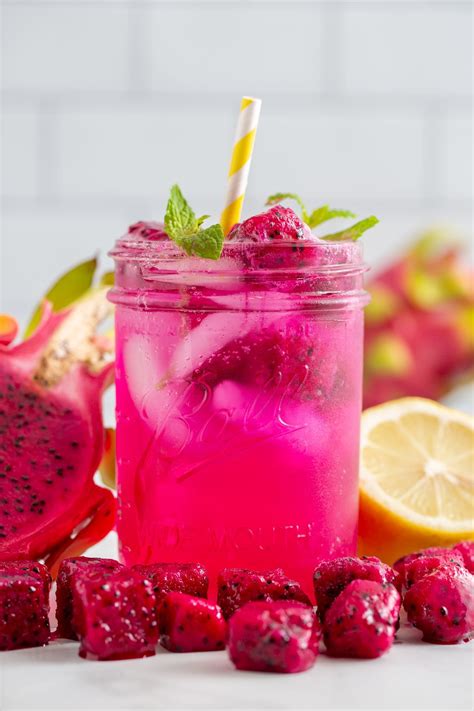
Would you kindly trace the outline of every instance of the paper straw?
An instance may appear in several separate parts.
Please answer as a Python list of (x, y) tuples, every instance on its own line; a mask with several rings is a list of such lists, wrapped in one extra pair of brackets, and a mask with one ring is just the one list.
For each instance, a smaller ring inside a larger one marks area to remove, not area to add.
[(221, 216), (221, 224), (226, 235), (240, 219), (247, 186), (250, 166), (257, 127), (262, 103), (260, 99), (249, 97), (242, 97), (239, 116), (228, 176), (228, 185), (225, 206)]

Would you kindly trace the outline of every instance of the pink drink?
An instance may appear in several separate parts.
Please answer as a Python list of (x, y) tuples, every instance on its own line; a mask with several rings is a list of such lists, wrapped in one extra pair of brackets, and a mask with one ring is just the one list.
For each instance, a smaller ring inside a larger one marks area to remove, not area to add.
[(220, 261), (189, 258), (169, 241), (131, 233), (118, 241), (113, 253), (116, 260), (116, 284), (111, 297), (116, 304), (118, 488), (120, 509), (117, 525), (122, 559), (128, 564), (162, 561), (200, 562), (208, 568), (211, 580), (226, 566), (266, 569), (279, 566), (310, 591), (313, 569), (321, 559), (355, 553), (357, 530), (359, 421), (361, 409), (363, 270), (358, 243), (328, 243), (310, 238), (297, 243), (227, 243)]

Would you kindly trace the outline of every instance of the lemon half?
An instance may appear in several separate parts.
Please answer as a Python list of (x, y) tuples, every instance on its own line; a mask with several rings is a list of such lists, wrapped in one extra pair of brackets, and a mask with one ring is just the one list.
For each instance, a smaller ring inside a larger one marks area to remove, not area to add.
[(359, 547), (361, 554), (377, 555), (390, 564), (399, 557), (417, 549), (434, 545), (451, 545), (460, 540), (474, 537), (474, 418), (424, 398), (403, 398), (368, 409), (362, 415), (361, 434)]

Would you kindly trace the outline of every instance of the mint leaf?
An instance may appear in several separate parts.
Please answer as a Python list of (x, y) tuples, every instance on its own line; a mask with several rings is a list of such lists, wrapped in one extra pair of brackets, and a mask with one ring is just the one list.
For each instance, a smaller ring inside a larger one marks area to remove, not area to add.
[(302, 218), (305, 223), (309, 224), (308, 221), (309, 217), (307, 211), (303, 202), (301, 198), (297, 194), (293, 193), (275, 193), (267, 198), (266, 205), (274, 205), (279, 203), (287, 199), (295, 200), (300, 207), (301, 208)]
[(223, 248), (224, 236), (223, 229), (219, 223), (204, 229), (200, 226), (210, 215), (203, 215), (198, 218), (184, 197), (178, 185), (173, 185), (171, 189), (164, 220), (166, 232), (170, 238), (189, 255), (216, 260), (220, 257)]
[(194, 212), (189, 205), (183, 195), (178, 185), (174, 184), (171, 189), (164, 220), (166, 232), (172, 239), (176, 236), (195, 233), (198, 229), (199, 225)]
[(200, 217), (196, 220), (198, 227), (200, 227), (204, 221), (210, 217), (210, 215), (204, 215)]
[(329, 220), (336, 218), (353, 218), (357, 216), (348, 210), (330, 209), (328, 204), (314, 210), (306, 221), (309, 226), (313, 228)]
[(186, 253), (191, 256), (196, 256), (215, 260), (219, 258), (221, 254), (224, 240), (224, 233), (220, 224), (215, 224), (192, 235), (184, 235), (175, 239), (178, 245), (183, 248)]
[(376, 225), (380, 221), (375, 216), (371, 216), (362, 220), (350, 227), (339, 232), (323, 236), (323, 239), (329, 241), (338, 241), (349, 240), (356, 241), (367, 230)]

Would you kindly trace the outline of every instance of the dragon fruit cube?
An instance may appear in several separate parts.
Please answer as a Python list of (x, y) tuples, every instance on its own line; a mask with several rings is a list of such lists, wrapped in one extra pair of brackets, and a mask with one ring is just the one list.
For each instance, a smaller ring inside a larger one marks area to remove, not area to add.
[(42, 570), (38, 572), (28, 570), (28, 566), (22, 570), (18, 562), (2, 563), (0, 570), (0, 650), (11, 650), (26, 647), (42, 646), (48, 644), (50, 636), (49, 617), (49, 597), (46, 591), (45, 579)]
[(454, 546), (452, 550), (461, 554), (463, 558), (464, 565), (468, 571), (472, 574), (474, 574), (474, 541), (462, 541)]
[(302, 589), (299, 583), (288, 578), (282, 569), (277, 569), (261, 572), (237, 568), (226, 568), (221, 571), (218, 577), (218, 594), (217, 601), (222, 609), (226, 619), (230, 618), (238, 608), (251, 601), (264, 601), (269, 602), (277, 600), (293, 600), (311, 606), (311, 601)]
[(229, 634), (228, 645), (230, 658), (237, 669), (282, 673), (293, 673), (305, 671), (314, 665), (319, 651), (320, 628), (319, 623), (312, 609), (305, 604), (293, 601), (275, 601), (271, 602), (250, 602), (238, 609), (229, 621)]
[(179, 592), (198, 597), (207, 598), (209, 582), (207, 572), (205, 568), (199, 564), (191, 563), (156, 563), (147, 565), (134, 565), (133, 569), (150, 580), (152, 582), (154, 590), (158, 603), (165, 597), (168, 592)]
[(329, 656), (357, 658), (377, 658), (389, 650), (394, 640), (401, 602), (399, 593), (392, 584), (360, 579), (351, 582), (337, 597), (325, 615), (323, 627), (323, 637)]
[(317, 608), (320, 619), (324, 620), (325, 614), (339, 594), (354, 580), (370, 580), (382, 583), (391, 583), (398, 586), (398, 575), (391, 567), (381, 562), (378, 558), (364, 556), (360, 558), (354, 557), (343, 557), (324, 561), (315, 569), (313, 579)]
[(36, 577), (43, 587), (46, 600), (49, 600), (50, 590), (51, 592), (52, 577), (47, 567), (39, 562), (31, 560), (20, 560), (14, 561), (0, 562), (0, 574), (7, 573), (17, 573), (21, 575), (25, 573)]
[(171, 592), (166, 594), (159, 608), (160, 641), (162, 646), (173, 652), (197, 652), (222, 650), (226, 647), (227, 625), (220, 607), (202, 598), (178, 592)]
[(425, 575), (430, 573), (439, 567), (446, 564), (454, 564), (462, 567), (464, 564), (463, 556), (460, 551), (453, 549), (441, 547), (430, 547), (404, 556), (396, 561), (393, 566), (399, 575), (400, 588), (403, 592)]
[(151, 582), (136, 572), (125, 569), (110, 573), (105, 580), (100, 572), (82, 574), (75, 577), (73, 584), (73, 624), (81, 641), (79, 653), (83, 658), (102, 660), (129, 659), (154, 655), (159, 635), (156, 608), (156, 600)]
[(423, 633), (423, 639), (428, 642), (443, 644), (454, 644), (461, 641), (468, 641), (474, 637), (474, 576), (464, 568), (454, 565), (444, 565), (425, 576), (412, 585), (405, 595), (403, 604), (406, 611), (409, 622)]
[(427, 575), (442, 567), (453, 567), (464, 568), (459, 556), (453, 555), (448, 558), (444, 556), (423, 557), (412, 560), (404, 565), (403, 571), (400, 575), (400, 579), (402, 583), (402, 591), (405, 592), (413, 586), (417, 582)]
[(66, 639), (77, 640), (78, 636), (73, 624), (73, 580), (75, 576), (84, 573), (94, 572), (101, 574), (104, 579), (110, 574), (123, 567), (119, 562), (111, 559), (94, 558), (85, 556), (65, 559), (60, 564), (57, 580), (56, 599), (57, 636)]

